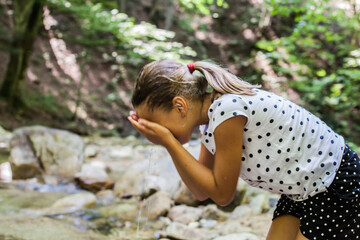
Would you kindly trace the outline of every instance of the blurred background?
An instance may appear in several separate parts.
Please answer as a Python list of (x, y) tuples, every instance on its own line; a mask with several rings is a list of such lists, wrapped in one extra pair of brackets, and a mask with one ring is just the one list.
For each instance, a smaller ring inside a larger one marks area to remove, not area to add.
[[(152, 239), (156, 238), (183, 239), (219, 239), (227, 234), (244, 234), (231, 239), (264, 239), (271, 220), (271, 213), (278, 197), (247, 187), (240, 180), (234, 202), (227, 208), (219, 208), (210, 202), (200, 203), (191, 195), (181, 181), (164, 149), (150, 145), (142, 140), (127, 120), (134, 81), (142, 67), (153, 60), (173, 59), (186, 63), (202, 60), (218, 63), (243, 79), (285, 97), (311, 111), (344, 137), (349, 145), (360, 154), (360, 0), (25, 0), (0, 0), (0, 239)], [(195, 155), (199, 152), (199, 142), (195, 133), (194, 139), (185, 147)], [(40, 223), (48, 229), (49, 235), (37, 228)], [(76, 231), (63, 226), (67, 225), (76, 226)]]
[(199, 60), (208, 60), (220, 64), (249, 82), (262, 84), (264, 88), (289, 98), (317, 115), (350, 142), (359, 145), (360, 135), (359, 93), (360, 83), (360, 9), (359, 0), (329, 1), (291, 0), (287, 1), (273, 0), (105, 0), (68, 1), (62, 0), (36, 0), (26, 1), (0, 0), (0, 125), (10, 130), (23, 125), (39, 124), (66, 129), (85, 135), (99, 130), (105, 134), (126, 136), (134, 133), (125, 119), (129, 111), (132, 86), (139, 70), (150, 61), (167, 58), (187, 62)]

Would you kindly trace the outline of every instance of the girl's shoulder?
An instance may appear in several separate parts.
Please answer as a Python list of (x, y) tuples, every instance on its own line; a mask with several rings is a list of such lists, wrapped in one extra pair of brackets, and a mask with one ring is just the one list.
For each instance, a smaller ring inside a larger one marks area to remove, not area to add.
[(223, 94), (219, 97), (214, 100), (211, 106), (214, 109), (220, 106), (225, 105), (229, 105), (233, 107), (234, 105), (232, 104), (237, 103), (241, 103), (244, 105), (250, 103), (248, 102), (252, 103), (261, 102), (267, 99), (276, 98), (283, 98), (271, 92), (265, 91), (267, 90), (258, 89), (254, 89), (255, 94), (253, 95), (233, 94), (229, 93)]

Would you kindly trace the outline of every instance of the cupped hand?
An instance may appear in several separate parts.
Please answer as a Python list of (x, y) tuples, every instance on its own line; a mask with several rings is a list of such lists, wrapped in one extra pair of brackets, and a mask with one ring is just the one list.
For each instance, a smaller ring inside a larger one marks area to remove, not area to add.
[(166, 146), (171, 140), (175, 139), (172, 133), (165, 127), (161, 125), (154, 122), (149, 121), (145, 119), (137, 117), (136, 113), (132, 112), (130, 112), (130, 117), (129, 115), (128, 119), (137, 130), (138, 131), (151, 142), (155, 144)]

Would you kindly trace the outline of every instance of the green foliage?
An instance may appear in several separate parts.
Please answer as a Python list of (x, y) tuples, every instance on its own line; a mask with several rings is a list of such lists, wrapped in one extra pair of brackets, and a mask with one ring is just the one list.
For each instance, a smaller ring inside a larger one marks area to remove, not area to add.
[(76, 41), (86, 45), (115, 45), (118, 52), (109, 54), (106, 56), (112, 56), (117, 62), (134, 64), (132, 65), (142, 64), (144, 60), (157, 60), (167, 58), (178, 60), (197, 55), (190, 47), (185, 47), (180, 43), (170, 41), (175, 36), (174, 32), (158, 29), (152, 24), (143, 22), (139, 24), (135, 24), (134, 19), (130, 18), (125, 14), (120, 12), (116, 9), (105, 9), (102, 4), (97, 1), (92, 2), (88, 1), (84, 2), (79, 0), (70, 2), (65, 0), (48, 0), (50, 6), (53, 11), (70, 13), (73, 15), (82, 31), (82, 34), (75, 39)]
[(179, 0), (181, 6), (191, 11), (205, 15), (208, 15), (212, 13), (211, 8), (212, 6), (216, 8), (217, 7), (224, 8), (228, 8), (228, 4), (223, 0)]
[(47, 113), (54, 117), (58, 118), (60, 117), (63, 119), (70, 119), (73, 115), (68, 108), (64, 107), (63, 105), (59, 103), (58, 99), (50, 93), (46, 94), (47, 93), (39, 93), (31, 91), (29, 91), (25, 94), (24, 99), (28, 105), (35, 109), (41, 109), (42, 111)]
[(310, 0), (267, 0), (266, 4), (272, 16), (278, 16), (294, 24), (285, 27), (288, 31), (284, 31), (284, 35), (274, 40), (264, 40), (257, 43), (257, 47), (264, 51), (271, 61), (273, 67), (279, 76), (288, 77), (289, 85), (297, 90), (302, 94), (303, 104), (342, 134), (351, 139), (359, 139), (360, 121), (359, 113), (360, 99), (358, 95), (360, 88), (360, 50), (358, 44), (360, 37), (360, 14), (351, 10), (343, 9), (338, 2), (327, 0), (320, 1)]

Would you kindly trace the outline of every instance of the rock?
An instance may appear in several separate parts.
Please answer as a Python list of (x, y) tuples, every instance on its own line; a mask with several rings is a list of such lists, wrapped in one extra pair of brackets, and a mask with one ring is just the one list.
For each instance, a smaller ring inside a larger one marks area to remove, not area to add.
[(14, 214), (18, 213), (23, 209), (32, 208), (37, 209), (42, 208), (46, 208), (50, 206), (58, 200), (66, 196), (66, 194), (57, 192), (42, 192), (32, 191), (13, 189), (0, 189), (0, 214)]
[(148, 175), (146, 176), (145, 176), (138, 182), (138, 186), (142, 186), (148, 191), (144, 191), (142, 194), (142, 196), (146, 197), (147, 196), (153, 192), (156, 191), (167, 190), (169, 190), (165, 192), (169, 192), (171, 190), (167, 188), (169, 187), (169, 185), (168, 181), (164, 177), (153, 175)]
[(81, 138), (77, 135), (64, 130), (52, 129), (40, 126), (34, 126), (32, 127), (28, 127), (20, 128), (16, 130), (10, 144), (11, 151), (10, 160), (13, 173), (13, 178), (18, 179), (37, 177), (44, 172), (49, 175), (55, 175), (62, 179), (67, 179), (71, 178), (80, 170), (83, 160), (84, 144)]
[(42, 209), (31, 210), (25, 211), (29, 214), (33, 214), (34, 216), (41, 215), (55, 215), (75, 212), (81, 210), (85, 208), (90, 208), (95, 206), (96, 204), (96, 197), (93, 193), (87, 192), (79, 192), (81, 193), (72, 194), (60, 199), (53, 203), (50, 207)]
[(91, 192), (96, 193), (102, 190), (111, 189), (113, 189), (114, 185), (115, 184), (113, 180), (108, 178), (106, 179), (91, 179), (80, 177), (76, 177), (75, 179), (78, 185), (82, 188)]
[(110, 157), (117, 159), (131, 158), (133, 154), (133, 150), (131, 146), (124, 146), (122, 147), (118, 147), (110, 149), (110, 154), (109, 152)]
[(218, 222), (216, 220), (210, 219), (201, 219), (199, 222), (201, 227), (204, 228), (214, 228)]
[(243, 225), (237, 220), (228, 220), (223, 222), (222, 222), (214, 226), (220, 235), (225, 235), (235, 233), (237, 233), (252, 232), (252, 229)]
[(181, 184), (181, 180), (179, 175), (170, 157), (167, 154), (166, 157), (146, 159), (137, 161), (137, 162), (127, 167), (126, 171), (122, 174), (116, 182), (114, 189), (115, 195), (121, 197), (125, 195), (148, 196), (151, 192), (156, 191), (166, 191), (170, 196), (174, 196), (178, 190)]
[(239, 223), (239, 224), (243, 226), (249, 227), (253, 230), (251, 232), (258, 236), (262, 239), (266, 239), (266, 237), (272, 221), (273, 214), (268, 213), (266, 214), (254, 215), (254, 214), (237, 219), (236, 219)]
[(149, 219), (152, 220), (164, 215), (170, 210), (172, 203), (172, 201), (167, 193), (163, 191), (160, 191), (152, 195), (142, 203), (140, 211)]
[(168, 214), (168, 216), (172, 221), (181, 223), (187, 225), (192, 222), (198, 221), (201, 215), (202, 211), (202, 210), (198, 208), (186, 206), (184, 205), (179, 205), (171, 208)]
[(193, 228), (199, 228), (200, 227), (200, 223), (198, 222), (190, 222), (188, 225), (188, 227)]
[(85, 232), (76, 229), (72, 226), (65, 224), (47, 217), (37, 217), (26, 215), (0, 215), (0, 239), (10, 239), (47, 240), (65, 240), (69, 239), (84, 240), (106, 240), (107, 238), (89, 230)]
[(182, 181), (181, 186), (173, 198), (174, 202), (178, 204), (184, 204), (190, 206), (197, 206), (199, 203), (194, 194), (188, 189), (186, 185), (185, 185)]
[(201, 218), (206, 219), (210, 219), (219, 221), (223, 221), (227, 219), (228, 218), (227, 214), (223, 212), (216, 207), (218, 206), (214, 204), (210, 204), (206, 206), (203, 209), (201, 216)]
[(132, 220), (136, 218), (138, 211), (137, 206), (133, 204), (124, 203), (124, 204), (111, 205), (102, 207), (101, 206), (98, 210), (100, 215), (102, 215), (104, 217), (114, 217), (119, 219), (128, 220)]
[(79, 177), (90, 179), (104, 179), (108, 178), (108, 176), (106, 172), (103, 168), (98, 167), (91, 164), (83, 164), (81, 168), (81, 171), (75, 174), (75, 177)]
[(260, 194), (253, 198), (252, 198), (249, 204), (249, 205), (251, 209), (254, 214), (259, 214), (264, 212), (264, 211), (269, 209), (269, 199), (267, 195), (263, 194)]
[(2, 151), (7, 152), (9, 147), (9, 143), (13, 135), (13, 134), (7, 131), (0, 126), (0, 154)]
[(232, 213), (231, 214), (231, 218), (234, 219), (242, 217), (247, 216), (253, 213), (252, 209), (248, 206), (250, 205), (241, 205), (237, 207), (236, 207)]
[(256, 235), (249, 233), (236, 233), (234, 234), (230, 234), (228, 235), (215, 238), (214, 240), (259, 240), (259, 239)]
[(5, 182), (11, 182), (12, 180), (12, 174), (11, 167), (9, 162), (5, 162), (0, 164), (0, 181)]
[(102, 205), (109, 205), (116, 202), (117, 200), (117, 199), (112, 190), (102, 190), (98, 192), (97, 191), (96, 195), (98, 202)]
[(172, 222), (166, 229), (166, 233), (167, 237), (182, 240), (197, 240), (204, 239), (206, 236), (204, 232), (200, 231), (197, 229), (191, 228), (183, 224), (175, 222)]
[(108, 176), (104, 169), (97, 167), (94, 166), (90, 164), (84, 164), (82, 167), (81, 172), (75, 175), (75, 179), (79, 186), (84, 189), (88, 190), (95, 193), (99, 191), (107, 189), (111, 189), (113, 188), (115, 183), (112, 179), (108, 178)]
[(98, 146), (94, 145), (88, 145), (85, 147), (85, 151), (84, 154), (85, 158), (91, 158), (96, 157), (96, 156), (98, 153)]

